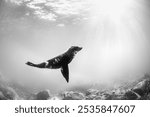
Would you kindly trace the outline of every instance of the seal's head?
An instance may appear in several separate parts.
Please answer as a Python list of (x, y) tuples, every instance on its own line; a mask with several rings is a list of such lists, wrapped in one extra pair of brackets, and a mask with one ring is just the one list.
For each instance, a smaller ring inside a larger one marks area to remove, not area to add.
[(81, 50), (83, 48), (81, 47), (75, 46), (71, 46), (68, 51), (71, 53), (75, 54)]

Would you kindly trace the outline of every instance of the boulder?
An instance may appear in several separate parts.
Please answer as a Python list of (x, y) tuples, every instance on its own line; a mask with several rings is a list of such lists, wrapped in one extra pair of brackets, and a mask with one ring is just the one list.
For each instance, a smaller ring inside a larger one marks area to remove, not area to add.
[(50, 94), (49, 90), (43, 90), (45, 91), (41, 91), (34, 96), (35, 99), (38, 100), (48, 100), (50, 98)]
[(141, 96), (135, 92), (131, 90), (130, 90), (126, 92), (123, 99), (130, 100), (137, 100), (141, 98)]
[(85, 97), (83, 93), (79, 92), (69, 91), (71, 92), (66, 92), (62, 94), (63, 98), (61, 99), (66, 100), (81, 100), (85, 99)]
[(19, 97), (15, 91), (15, 90), (10, 87), (6, 86), (0, 86), (0, 90), (1, 94), (0, 93), (1, 98), (0, 99), (14, 100), (19, 99)]
[(2, 94), (4, 93), (0, 92), (0, 100), (7, 100), (7, 98)]
[(140, 82), (132, 88), (133, 91), (137, 93), (141, 96), (147, 95), (150, 91), (150, 79), (144, 79), (144, 80)]
[(85, 94), (86, 96), (91, 95), (97, 95), (98, 92), (99, 94), (99, 90), (95, 89), (90, 89), (86, 91)]

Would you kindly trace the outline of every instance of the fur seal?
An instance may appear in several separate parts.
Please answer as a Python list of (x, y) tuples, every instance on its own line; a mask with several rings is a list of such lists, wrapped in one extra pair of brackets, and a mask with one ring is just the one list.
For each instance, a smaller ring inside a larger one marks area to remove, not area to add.
[(27, 62), (26, 64), (33, 67), (42, 68), (54, 69), (58, 69), (61, 68), (61, 72), (65, 79), (66, 79), (67, 83), (69, 82), (69, 69), (68, 65), (73, 59), (76, 53), (80, 51), (82, 48), (83, 47), (73, 46), (71, 47), (64, 53), (51, 59), (46, 61), (47, 62), (43, 62), (39, 64), (35, 64), (31, 62)]

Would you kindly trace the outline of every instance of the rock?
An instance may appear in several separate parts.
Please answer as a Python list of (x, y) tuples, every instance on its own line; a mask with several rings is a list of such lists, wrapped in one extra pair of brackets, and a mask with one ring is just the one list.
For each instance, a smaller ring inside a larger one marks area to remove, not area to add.
[(45, 90), (43, 91), (42, 91), (36, 94), (34, 98), (37, 100), (46, 100), (50, 98), (50, 95), (49, 90)]
[(144, 79), (144, 80), (140, 82), (135, 86), (132, 88), (133, 91), (137, 93), (141, 96), (145, 96), (144, 95), (149, 93), (150, 91), (150, 79)]
[(130, 100), (137, 100), (141, 98), (141, 96), (135, 92), (131, 90), (130, 90), (126, 92), (123, 99)]
[(7, 100), (7, 98), (2, 94), (4, 93), (0, 92), (0, 100)]
[(105, 93), (105, 95), (104, 93), (101, 97), (101, 100), (111, 100), (112, 99), (112, 95), (110, 94)]
[(6, 89), (8, 90), (6, 94), (6, 98), (7, 97), (12, 100), (16, 100), (20, 98), (19, 97), (15, 90), (13, 88), (9, 87)]
[(91, 100), (102, 100), (102, 96), (96, 96)]
[(62, 100), (61, 97), (53, 96), (55, 97), (53, 97), (48, 100)]
[(86, 100), (92, 100), (98, 96), (95, 94), (91, 94), (87, 96), (86, 95)]
[(1, 96), (4, 97), (0, 99), (14, 100), (19, 99), (19, 97), (15, 91), (16, 90), (14, 90), (10, 87), (4, 86), (0, 86), (0, 88)]
[(149, 93), (146, 98), (148, 100), (150, 100), (150, 93)]
[(98, 92), (99, 94), (99, 90), (95, 89), (90, 89), (86, 91), (85, 94), (86, 96), (95, 94), (96, 96)]
[(100, 92), (99, 90), (95, 89), (90, 89), (85, 92), (86, 98), (86, 100), (94, 100), (97, 96), (98, 98), (98, 96)]
[(71, 91), (69, 92), (64, 92), (66, 93), (62, 94), (63, 96), (63, 100), (81, 100), (85, 99), (84, 94), (80, 92), (75, 92)]

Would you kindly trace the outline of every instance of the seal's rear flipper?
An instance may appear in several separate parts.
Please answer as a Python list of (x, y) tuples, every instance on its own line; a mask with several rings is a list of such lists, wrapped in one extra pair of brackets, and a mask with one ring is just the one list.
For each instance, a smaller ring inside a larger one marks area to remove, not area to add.
[(34, 66), (34, 64), (30, 62), (25, 63), (30, 66)]
[(65, 65), (64, 64), (61, 68), (61, 71), (63, 75), (67, 82), (68, 84), (69, 80), (69, 71), (68, 64)]
[(30, 66), (36, 67), (39, 68), (46, 68), (46, 62), (41, 63), (39, 64), (35, 64), (31, 62), (27, 62), (26, 64)]

